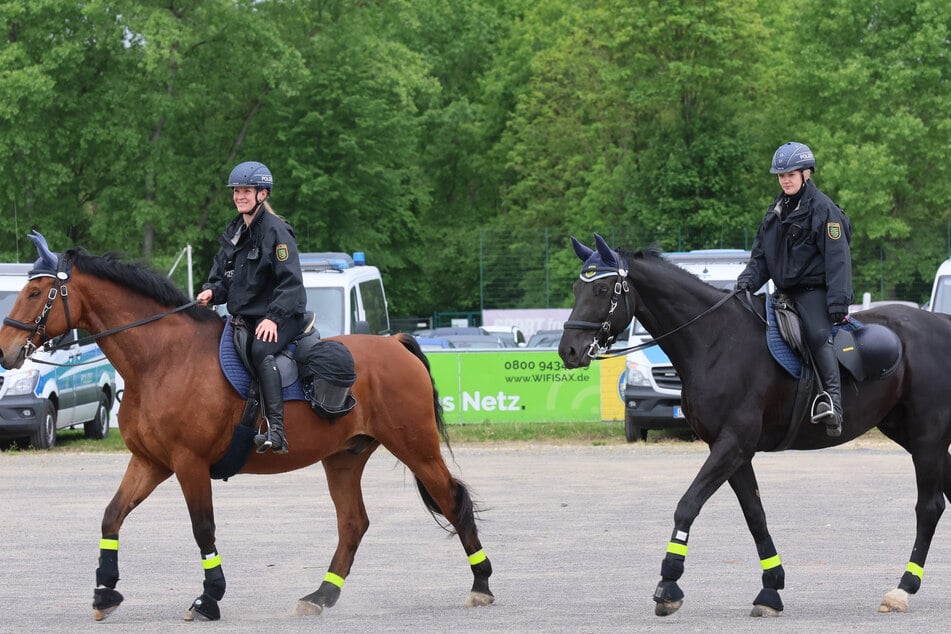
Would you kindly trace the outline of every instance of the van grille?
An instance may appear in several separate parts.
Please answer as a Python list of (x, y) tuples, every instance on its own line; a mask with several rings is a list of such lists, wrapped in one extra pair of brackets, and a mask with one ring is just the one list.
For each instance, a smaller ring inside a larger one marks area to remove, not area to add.
[(661, 388), (673, 390), (681, 390), (682, 386), (681, 380), (673, 366), (654, 366), (652, 369), (652, 375), (657, 386)]

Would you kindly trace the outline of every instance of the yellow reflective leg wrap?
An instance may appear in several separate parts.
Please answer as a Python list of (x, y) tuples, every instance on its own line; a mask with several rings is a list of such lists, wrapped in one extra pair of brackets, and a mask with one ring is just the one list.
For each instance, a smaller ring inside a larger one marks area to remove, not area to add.
[(763, 559), (760, 561), (762, 569), (765, 571), (780, 566), (782, 563), (781, 559), (779, 555), (776, 555), (765, 559)]
[(923, 568), (920, 566), (912, 562), (909, 562), (906, 568), (906, 571), (916, 576), (919, 580), (923, 579)]
[(100, 540), (99, 548), (103, 550), (109, 550), (118, 551), (119, 543), (118, 539), (108, 539), (104, 538)]
[(344, 584), (345, 580), (343, 577), (329, 571), (325, 574), (324, 581), (328, 582), (341, 589)]
[(480, 550), (468, 556), (468, 561), (471, 567), (480, 563), (481, 563), (487, 559), (484, 549), (480, 549)]
[(678, 555), (685, 558), (688, 552), (688, 548), (686, 544), (679, 543), (671, 541), (667, 546), (667, 552), (673, 554)]
[(216, 551), (211, 553), (205, 554), (202, 557), (202, 565), (204, 570), (209, 570), (213, 568), (221, 566), (221, 557)]

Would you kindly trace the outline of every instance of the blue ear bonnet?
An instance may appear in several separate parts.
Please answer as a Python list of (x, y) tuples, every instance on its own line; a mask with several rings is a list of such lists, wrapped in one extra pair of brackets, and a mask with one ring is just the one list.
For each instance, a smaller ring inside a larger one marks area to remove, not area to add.
[(39, 255), (38, 259), (34, 262), (33, 269), (28, 273), (29, 279), (34, 279), (38, 277), (56, 277), (59, 270), (59, 257), (51, 251), (44, 236), (34, 229), (28, 236), (31, 241), (35, 244)]
[(580, 274), (580, 279), (587, 282), (606, 277), (615, 277), (618, 273), (618, 266), (615, 264), (610, 264), (604, 261), (600, 253), (596, 251), (585, 261)]
[(617, 252), (611, 249), (600, 235), (595, 234), (595, 239), (597, 250), (590, 249), (572, 237), (571, 241), (576, 254), (584, 262), (580, 275), (580, 279), (585, 282), (590, 282), (601, 278), (617, 276), (621, 270), (627, 268)]

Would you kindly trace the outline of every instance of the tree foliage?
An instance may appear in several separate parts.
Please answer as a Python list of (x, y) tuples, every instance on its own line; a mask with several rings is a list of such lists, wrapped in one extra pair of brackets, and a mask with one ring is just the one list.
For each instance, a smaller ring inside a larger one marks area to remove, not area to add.
[[(756, 0), (468, 0), (396, 0), (379, 4), (336, 0), (0, 0), (0, 179), (0, 260), (30, 260), (23, 236), (36, 226), (56, 245), (80, 244), (94, 251), (119, 250), (166, 268), (186, 243), (196, 245), (196, 278), (202, 279), (221, 229), (233, 213), (225, 180), (232, 166), (242, 160), (263, 160), (276, 175), (274, 207), (294, 225), (303, 250), (361, 250), (384, 270), (393, 313), (424, 315), (437, 310), (476, 310), (484, 305), (486, 287), (511, 289), (508, 305), (528, 307), (550, 302), (553, 281), (572, 279), (575, 265), (564, 237), (609, 228), (624, 247), (657, 243), (668, 249), (747, 246), (777, 185), (765, 169), (776, 146), (793, 139), (811, 144), (819, 160), (817, 181), (853, 218), (856, 292), (920, 300), (938, 262), (947, 255), (951, 211), (949, 62), (951, 5), (940, 1), (804, 0), (794, 6)], [(513, 272), (511, 264), (539, 257), (543, 265)]]

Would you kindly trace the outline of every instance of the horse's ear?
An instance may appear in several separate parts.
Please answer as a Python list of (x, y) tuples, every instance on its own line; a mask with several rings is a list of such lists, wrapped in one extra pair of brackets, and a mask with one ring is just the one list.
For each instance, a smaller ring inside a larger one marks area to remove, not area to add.
[(58, 268), (58, 256), (51, 251), (44, 236), (34, 229), (28, 236), (33, 242), (37, 249), (39, 257), (34, 264), (34, 270), (39, 271), (51, 271), (55, 273)]
[(597, 250), (606, 265), (615, 267), (619, 266), (620, 259), (617, 253), (610, 248), (603, 237), (596, 233), (595, 235), (595, 239)]
[(586, 246), (581, 243), (573, 236), (571, 236), (571, 242), (574, 250), (577, 256), (585, 263), (594, 252), (594, 250)]

